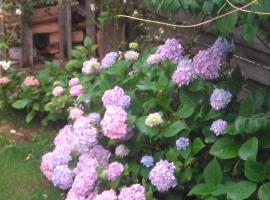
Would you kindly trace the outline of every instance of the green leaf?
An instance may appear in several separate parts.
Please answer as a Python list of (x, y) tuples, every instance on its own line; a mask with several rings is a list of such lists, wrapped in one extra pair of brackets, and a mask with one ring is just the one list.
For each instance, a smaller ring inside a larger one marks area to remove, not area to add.
[(241, 27), (241, 33), (243, 37), (247, 42), (252, 43), (253, 43), (256, 37), (258, 31), (258, 27), (256, 22), (253, 20), (251, 21), (250, 21), (246, 23), (242, 26)]
[(246, 119), (242, 117), (238, 117), (235, 121), (234, 123), (235, 129), (234, 129), (237, 134), (241, 134), (245, 132), (246, 124)]
[(12, 102), (12, 107), (18, 109), (22, 109), (26, 107), (31, 101), (28, 99), (21, 99), (23, 100), (18, 100), (13, 103)]
[(121, 77), (125, 76), (125, 73), (128, 67), (128, 65), (126, 61), (118, 61), (116, 64), (105, 72), (107, 74), (121, 76)]
[(217, 186), (217, 185), (221, 183), (223, 174), (222, 175), (222, 170), (217, 160), (215, 159), (213, 159), (206, 167), (204, 170), (203, 175), (204, 175), (204, 179), (209, 188), (213, 188)]
[(230, 15), (220, 19), (216, 21), (216, 27), (219, 33), (224, 36), (225, 35), (231, 31), (234, 27), (236, 24), (238, 18), (238, 14), (236, 13)]
[(214, 4), (212, 1), (205, 1), (203, 7), (203, 12), (206, 14), (210, 14), (212, 12)]
[(270, 183), (268, 182), (269, 183), (265, 183), (262, 185), (261, 186), (259, 189), (258, 194), (259, 200), (270, 200)]
[(34, 110), (30, 110), (32, 111), (28, 113), (26, 117), (26, 123), (30, 123), (36, 115), (38, 113)]
[(71, 56), (76, 59), (82, 59), (83, 57), (83, 56), (79, 50), (72, 50), (70, 53)]
[(79, 60), (74, 59), (72, 60), (71, 60), (67, 63), (66, 68), (67, 70), (71, 70), (81, 68), (82, 66), (82, 62)]
[(237, 183), (231, 184), (227, 187), (227, 199), (236, 200), (241, 200), (248, 199), (255, 191), (257, 186), (255, 185), (257, 184), (247, 181), (242, 181)]
[(84, 46), (86, 47), (90, 47), (92, 45), (92, 41), (90, 37), (86, 37), (84, 40)]
[(240, 158), (244, 160), (251, 159), (256, 160), (257, 153), (258, 149), (258, 139), (256, 137), (252, 137), (254, 138), (251, 138), (243, 144), (242, 145), (240, 149), (239, 150), (239, 154)]
[(172, 124), (167, 128), (166, 129), (164, 133), (164, 136), (167, 137), (172, 137), (176, 135), (182, 131), (184, 130), (188, 130), (188, 128), (184, 121), (181, 121), (179, 120), (177, 121)]
[(212, 193), (211, 192), (211, 191), (206, 184), (199, 184), (195, 186), (190, 190), (192, 191), (189, 191), (188, 196), (194, 195), (198, 196), (196, 195), (201, 196), (207, 196)]
[(244, 169), (244, 173), (245, 175), (250, 181), (259, 182), (263, 181), (265, 173), (264, 172), (264, 165), (253, 160), (247, 160), (245, 163)]
[(194, 139), (191, 145), (191, 147), (193, 154), (196, 154), (206, 146), (201, 139), (197, 137), (197, 138)]
[[(244, 79), (240, 67), (236, 67), (233, 71), (229, 80), (228, 81), (228, 86), (229, 90), (233, 96), (236, 96), (240, 91), (241, 90)], [(235, 84), (236, 83), (238, 84)]]
[(184, 104), (183, 106), (179, 108), (179, 109), (175, 114), (176, 117), (179, 118), (185, 119), (186, 118), (190, 117), (194, 112), (194, 108), (192, 104)]
[(241, 144), (235, 138), (229, 137), (223, 137), (215, 142), (213, 146), (211, 148), (209, 153), (212, 155), (217, 157), (221, 159), (229, 159), (234, 158), (238, 156), (238, 152)]
[(189, 90), (192, 92), (197, 92), (203, 89), (204, 87), (204, 83), (202, 79), (198, 78), (194, 80), (189, 87)]
[(256, 110), (253, 100), (251, 98), (247, 98), (243, 100), (240, 105), (239, 111), (238, 115), (239, 113), (239, 116), (248, 117), (252, 116), (255, 112)]

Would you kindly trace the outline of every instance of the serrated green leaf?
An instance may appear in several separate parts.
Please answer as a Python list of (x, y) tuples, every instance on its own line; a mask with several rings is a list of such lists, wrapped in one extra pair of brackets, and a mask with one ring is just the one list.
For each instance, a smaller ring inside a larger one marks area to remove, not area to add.
[(268, 182), (269, 183), (265, 183), (262, 185), (261, 186), (259, 189), (258, 194), (259, 200), (270, 200), (270, 183)]
[(259, 182), (263, 181), (265, 173), (264, 170), (264, 165), (253, 160), (248, 160), (245, 162), (244, 173), (245, 175), (250, 181)]
[(177, 121), (172, 124), (167, 128), (166, 129), (164, 132), (164, 136), (167, 137), (172, 137), (176, 135), (182, 131), (184, 130), (188, 130), (188, 128), (185, 122), (183, 121), (177, 120), (179, 121)]
[(251, 159), (256, 160), (257, 153), (258, 149), (258, 139), (255, 137), (254, 137), (250, 139), (243, 144), (242, 145), (240, 149), (239, 150), (239, 154), (240, 158), (244, 160)]
[(222, 170), (217, 160), (215, 159), (213, 159), (206, 167), (204, 170), (203, 175), (204, 175), (204, 179), (206, 183), (209, 188), (213, 188), (217, 186), (217, 185), (221, 183), (223, 175), (222, 172)]
[(231, 184), (227, 187), (227, 199), (236, 200), (241, 200), (248, 199), (255, 191), (257, 186), (255, 185), (257, 184), (247, 181), (242, 181), (237, 183)]

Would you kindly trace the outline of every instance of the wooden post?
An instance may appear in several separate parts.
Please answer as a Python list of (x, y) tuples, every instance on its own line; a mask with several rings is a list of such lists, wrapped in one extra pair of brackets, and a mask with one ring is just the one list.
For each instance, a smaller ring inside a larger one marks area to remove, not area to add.
[[(5, 29), (4, 28), (4, 16), (0, 16), (0, 33), (4, 33)], [(0, 49), (0, 60), (5, 60), (6, 58), (6, 50), (4, 49)], [(2, 67), (0, 65), (0, 78), (2, 77), (3, 71)], [(4, 0), (0, 0), (0, 5), (2, 5), (3, 1)]]
[(27, 67), (33, 67), (33, 35), (31, 30), (29, 18), (26, 13), (29, 12), (23, 8), (22, 9), (22, 13), (20, 17), (21, 33), (22, 48), (21, 59), (21, 66), (22, 68)]
[(69, 58), (69, 53), (72, 49), (72, 34), (71, 15), (71, 9), (68, 0), (58, 0), (59, 10), (59, 16), (58, 20), (60, 31), (59, 29), (60, 35), (60, 39), (59, 43), (60, 55), (61, 61), (63, 61), (67, 58)]
[(86, 36), (90, 37), (91, 38), (93, 43), (95, 44), (96, 42), (96, 29), (94, 21), (95, 21), (95, 11), (91, 9), (91, 5), (94, 5), (95, 7), (95, 0), (85, 0), (85, 5), (86, 15), (85, 19), (86, 17)]

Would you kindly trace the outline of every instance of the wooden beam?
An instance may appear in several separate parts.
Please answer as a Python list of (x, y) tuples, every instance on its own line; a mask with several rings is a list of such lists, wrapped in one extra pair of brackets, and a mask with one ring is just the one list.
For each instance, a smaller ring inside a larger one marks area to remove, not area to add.
[(68, 0), (58, 0), (59, 10), (59, 19), (58, 17), (59, 28), (60, 40), (59, 42), (60, 56), (63, 61), (67, 58), (69, 57), (69, 51), (71, 51), (72, 47), (72, 34), (71, 15), (71, 9)]
[[(95, 18), (95, 10), (94, 10), (92, 5), (95, 5), (95, 0), (85, 0), (85, 4), (86, 16), (85, 15), (86, 21), (86, 36), (90, 37), (91, 38), (93, 43), (95, 44), (96, 42), (96, 35)], [(92, 6), (92, 10), (91, 8)]]
[(59, 32), (59, 26), (57, 21), (53, 22), (50, 22), (44, 23), (33, 25), (31, 29), (34, 34), (47, 33), (52, 33)]
[(22, 9), (22, 13), (20, 17), (21, 35), (22, 46), (21, 61), (21, 66), (22, 68), (27, 67), (33, 67), (33, 37), (30, 25), (30, 23), (27, 16), (26, 17), (27, 10)]
[[(82, 43), (84, 38), (84, 34), (83, 31), (75, 31), (73, 32), (72, 33), (72, 43)], [(49, 34), (49, 43), (50, 45), (54, 44), (58, 44), (60, 40), (60, 38), (59, 33), (55, 32), (57, 33), (53, 33)]]
[(42, 8), (34, 9), (34, 11), (32, 17), (32, 24), (38, 24), (46, 22), (55, 21), (57, 21), (58, 15), (58, 8), (55, 4), (55, 6), (50, 6)]

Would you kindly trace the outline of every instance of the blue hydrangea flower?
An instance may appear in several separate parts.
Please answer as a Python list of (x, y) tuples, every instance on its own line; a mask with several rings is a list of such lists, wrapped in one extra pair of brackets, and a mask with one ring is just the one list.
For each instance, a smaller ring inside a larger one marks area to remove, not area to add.
[(177, 141), (176, 139), (176, 144), (177, 150), (186, 150), (189, 145), (189, 139), (185, 137), (180, 137)]
[(152, 156), (150, 156), (146, 155), (142, 157), (140, 163), (141, 161), (141, 165), (142, 164), (146, 167), (148, 168), (152, 166), (153, 166), (154, 160)]

